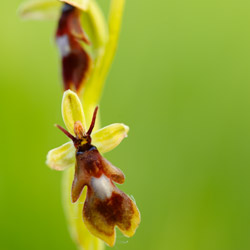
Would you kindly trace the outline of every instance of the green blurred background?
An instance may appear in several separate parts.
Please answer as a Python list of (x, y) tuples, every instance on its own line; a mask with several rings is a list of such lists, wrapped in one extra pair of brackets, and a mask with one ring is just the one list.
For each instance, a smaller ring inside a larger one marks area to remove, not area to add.
[[(114, 122), (125, 122), (131, 129), (128, 138), (115, 150), (105, 156), (125, 172), (127, 179), (121, 189), (134, 196), (142, 215), (142, 222), (134, 238), (127, 239), (119, 233), (114, 249), (181, 250), (250, 250), (250, 61), (250, 2), (246, 0), (155, 0), (127, 0), (118, 53), (107, 81), (101, 105), (102, 124), (107, 125)], [(0, 250), (37, 250), (76, 249), (68, 234), (61, 201), (61, 173), (51, 170), (44, 164), (47, 151), (65, 142), (65, 137), (52, 125), (56, 123), (63, 124), (60, 113), (61, 91), (58, 54), (53, 38), (56, 22), (25, 22), (20, 20), (16, 12), (21, 0), (1, 1), (0, 16), (0, 112), (1, 116), (0, 223)], [(107, 1), (100, 0), (102, 7), (107, 11)]]

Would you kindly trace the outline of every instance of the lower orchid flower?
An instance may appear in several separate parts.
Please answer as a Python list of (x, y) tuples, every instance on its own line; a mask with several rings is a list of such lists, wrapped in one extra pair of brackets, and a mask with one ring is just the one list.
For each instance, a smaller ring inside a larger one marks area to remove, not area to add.
[(99, 152), (104, 153), (109, 151), (116, 147), (127, 135), (129, 128), (123, 124), (113, 124), (93, 132), (98, 108), (95, 109), (91, 124), (88, 130), (86, 129), (84, 112), (80, 101), (77, 95), (69, 89), (64, 94), (62, 105), (62, 111), (64, 122), (68, 131), (58, 125), (56, 126), (65, 133), (71, 140), (71, 141), (49, 152), (47, 158), (47, 164), (52, 168), (56, 170), (64, 170), (75, 165), (75, 174), (72, 186), (72, 202), (76, 202), (79, 198), (85, 186), (87, 186), (87, 194), (83, 209), (83, 220), (87, 228), (92, 234), (106, 242), (108, 245), (113, 246), (115, 242), (115, 226), (117, 226), (125, 236), (129, 237), (133, 236), (140, 222), (140, 214), (138, 209), (133, 200), (115, 186), (114, 182), (121, 184), (126, 180), (121, 170), (114, 166), (102, 156)]

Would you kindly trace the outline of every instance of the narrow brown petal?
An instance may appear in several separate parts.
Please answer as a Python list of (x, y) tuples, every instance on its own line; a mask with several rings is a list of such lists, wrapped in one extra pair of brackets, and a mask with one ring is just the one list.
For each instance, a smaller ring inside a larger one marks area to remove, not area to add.
[(80, 19), (80, 11), (77, 9), (67, 4), (66, 3), (63, 7), (56, 34), (56, 41), (61, 54), (62, 62), (62, 72), (64, 84), (64, 90), (71, 89), (75, 91), (79, 91), (87, 77), (91, 66), (91, 59), (89, 55), (84, 48), (81, 43), (90, 44), (88, 39), (81, 26)]

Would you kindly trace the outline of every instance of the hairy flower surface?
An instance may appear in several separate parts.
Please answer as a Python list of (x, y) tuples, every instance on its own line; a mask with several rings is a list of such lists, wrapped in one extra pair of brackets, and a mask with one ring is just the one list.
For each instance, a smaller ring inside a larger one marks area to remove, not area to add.
[(79, 198), (85, 186), (87, 186), (87, 196), (83, 208), (83, 221), (90, 232), (104, 241), (109, 245), (113, 246), (115, 242), (115, 226), (117, 226), (125, 236), (130, 237), (134, 234), (140, 222), (140, 213), (134, 202), (124, 193), (115, 186), (114, 182), (121, 184), (126, 180), (121, 170), (115, 167), (100, 154), (114, 149), (127, 135), (129, 128), (123, 124), (113, 124), (96, 131), (92, 133), (94, 126), (97, 113), (97, 109), (95, 110), (92, 121), (88, 130), (86, 130), (85, 117), (81, 103), (77, 95), (69, 89), (64, 94), (62, 105), (62, 113), (64, 121), (68, 131), (58, 126), (72, 141), (65, 144), (58, 148), (52, 150), (48, 153), (47, 160), (47, 164), (52, 168), (56, 170), (64, 170), (75, 165), (75, 174), (72, 186), (72, 202), (76, 202)]

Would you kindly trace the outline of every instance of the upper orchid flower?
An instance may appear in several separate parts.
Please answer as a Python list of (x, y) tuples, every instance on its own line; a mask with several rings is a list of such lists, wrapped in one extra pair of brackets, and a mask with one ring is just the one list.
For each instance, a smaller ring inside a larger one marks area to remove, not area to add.
[(29, 0), (21, 5), (19, 12), (23, 19), (42, 20), (54, 19), (58, 21), (56, 33), (56, 42), (60, 52), (62, 68), (62, 76), (64, 84), (64, 90), (70, 89), (77, 92), (79, 96), (83, 95), (83, 99), (86, 104), (83, 108), (88, 108), (94, 103), (98, 103), (101, 95), (103, 86), (117, 47), (118, 40), (125, 0), (111, 0), (110, 5), (109, 18), (106, 20), (98, 3), (94, 0)]
[(88, 73), (90, 70), (92, 60), (89, 54), (81, 43), (82, 41), (85, 45), (90, 45), (90, 42), (87, 37), (81, 25), (80, 21), (80, 10), (68, 4), (64, 4), (62, 9), (62, 13), (58, 23), (58, 27), (56, 33), (56, 41), (61, 54), (62, 66), (62, 71), (64, 86), (64, 90), (71, 89), (79, 92), (82, 85), (83, 86), (84, 81), (86, 81)]
[(90, 42), (86, 33), (84, 32), (82, 22), (81, 22), (83, 13), (86, 12), (89, 7), (89, 0), (67, 0), (63, 1), (53, 0), (40, 0), (36, 1), (30, 1), (22, 5), (20, 11), (23, 18), (30, 19), (49, 19), (53, 17), (58, 20), (58, 23), (56, 33), (56, 41), (61, 57), (61, 65), (62, 77), (64, 85), (64, 90), (70, 89), (79, 93), (88, 78), (92, 63), (92, 58), (90, 51), (87, 51), (86, 46), (90, 46)]
[(64, 121), (68, 131), (58, 126), (72, 141), (48, 152), (47, 163), (51, 168), (58, 170), (62, 170), (75, 165), (75, 174), (72, 186), (72, 201), (76, 202), (79, 198), (84, 187), (87, 186), (87, 195), (83, 209), (83, 219), (86, 226), (90, 232), (104, 241), (109, 245), (113, 246), (115, 242), (115, 225), (119, 228), (125, 236), (130, 237), (134, 234), (140, 222), (140, 213), (134, 202), (124, 193), (117, 188), (113, 182), (121, 184), (126, 180), (121, 170), (115, 167), (100, 154), (111, 150), (117, 146), (127, 135), (129, 128), (123, 124), (113, 124), (92, 133), (95, 123), (97, 112), (96, 107), (89, 129), (86, 130), (85, 118), (81, 103), (77, 95), (73, 92), (69, 90), (64, 93), (62, 104), (62, 113)]

